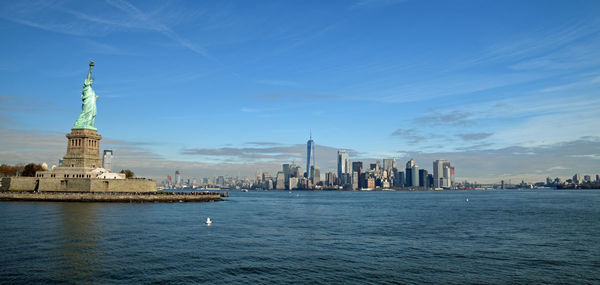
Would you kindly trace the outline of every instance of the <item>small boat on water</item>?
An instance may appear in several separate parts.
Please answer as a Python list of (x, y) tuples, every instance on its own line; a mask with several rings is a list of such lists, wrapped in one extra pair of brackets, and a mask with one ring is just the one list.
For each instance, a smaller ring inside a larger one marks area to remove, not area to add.
[(248, 192), (248, 189), (243, 189), (240, 191), (244, 192)]
[(211, 225), (212, 223), (211, 219), (208, 217), (207, 218), (206, 223), (207, 225)]

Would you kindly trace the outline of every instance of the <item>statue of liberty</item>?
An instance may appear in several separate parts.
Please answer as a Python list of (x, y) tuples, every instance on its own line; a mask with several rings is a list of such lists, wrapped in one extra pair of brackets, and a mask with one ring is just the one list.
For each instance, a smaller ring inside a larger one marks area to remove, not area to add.
[(82, 111), (74, 125), (72, 129), (86, 129), (97, 130), (94, 125), (95, 121), (95, 117), (97, 112), (96, 106), (96, 102), (98, 98), (95, 93), (91, 87), (94, 80), (91, 76), (92, 70), (94, 66), (93, 59), (89, 65), (89, 71), (87, 77), (84, 82), (83, 89), (81, 97), (82, 101)]

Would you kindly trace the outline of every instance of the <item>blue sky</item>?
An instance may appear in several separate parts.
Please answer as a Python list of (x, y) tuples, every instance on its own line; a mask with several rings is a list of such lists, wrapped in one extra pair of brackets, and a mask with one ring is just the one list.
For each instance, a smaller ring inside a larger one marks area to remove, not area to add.
[[(405, 1), (383, 0), (341, 1), (151, 1), (130, 2), (110, 0), (87, 3), (64, 1), (6, 1), (0, 4), (0, 133), (0, 162), (15, 163), (42, 160), (54, 161), (64, 155), (63, 137), (80, 113), (80, 92), (90, 58), (96, 61), (94, 89), (99, 97), (96, 125), (104, 139), (103, 147), (116, 149), (120, 166), (133, 168), (148, 176), (161, 177), (179, 168), (196, 177), (218, 174), (251, 175), (255, 169), (275, 171), (281, 163), (304, 160), (302, 144), (306, 142), (310, 129), (317, 144), (317, 163), (325, 170), (334, 168), (335, 148), (351, 149), (352, 159), (372, 160), (395, 156), (401, 163), (415, 156), (421, 167), (431, 168), (431, 159), (452, 159), (457, 169), (457, 177), (494, 181), (499, 177), (532, 178), (600, 172), (600, 111), (600, 1)], [(29, 145), (33, 137), (48, 142), (49, 146)], [(513, 161), (523, 161), (524, 169), (514, 169)], [(586, 145), (573, 153), (572, 145)]]

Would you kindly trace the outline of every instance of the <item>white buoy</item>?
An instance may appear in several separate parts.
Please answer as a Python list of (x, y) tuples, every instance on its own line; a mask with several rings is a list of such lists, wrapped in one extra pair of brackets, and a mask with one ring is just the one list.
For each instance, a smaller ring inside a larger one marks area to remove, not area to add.
[(212, 223), (211, 219), (208, 217), (207, 218), (206, 223), (207, 225), (211, 225)]
[(467, 204), (469, 201), (469, 199), (467, 197), (466, 200)]

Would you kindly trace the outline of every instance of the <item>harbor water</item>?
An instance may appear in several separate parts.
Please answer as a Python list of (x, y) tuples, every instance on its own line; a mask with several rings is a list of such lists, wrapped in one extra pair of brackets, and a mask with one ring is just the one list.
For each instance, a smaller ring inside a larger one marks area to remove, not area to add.
[[(465, 191), (374, 191), (370, 192), (306, 191), (232, 191), (226, 201), (205, 203), (74, 203), (48, 202), (0, 202), (0, 283), (18, 284), (45, 283), (128, 283), (216, 283), (220, 284), (293, 283), (351, 284), (378, 283), (490, 283), (495, 284), (518, 283), (600, 283), (600, 191), (596, 190), (546, 190)], [(211, 225), (205, 224), (208, 216), (212, 221)]]

